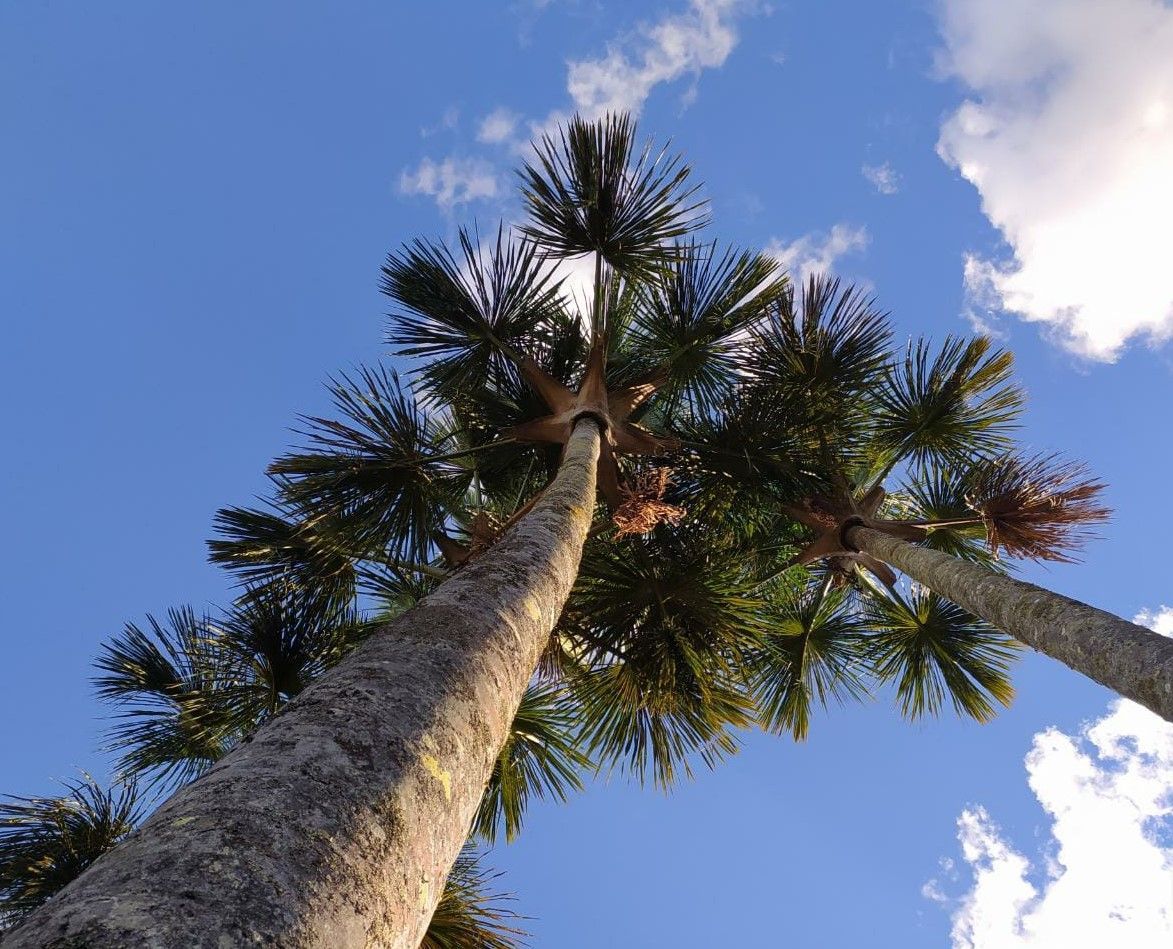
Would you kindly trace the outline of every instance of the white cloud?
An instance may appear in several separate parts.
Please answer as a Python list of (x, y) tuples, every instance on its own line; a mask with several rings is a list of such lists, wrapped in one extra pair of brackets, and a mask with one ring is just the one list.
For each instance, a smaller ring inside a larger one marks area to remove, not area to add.
[(495, 197), (498, 189), (497, 175), (491, 165), (481, 159), (448, 157), (438, 162), (425, 157), (414, 170), (404, 170), (400, 175), (399, 188), (401, 193), (412, 195), (422, 194), (433, 197), (441, 210), (448, 211), (457, 205), (478, 199)]
[(899, 190), (900, 177), (887, 161), (879, 165), (872, 165), (864, 164), (861, 169), (862, 174), (876, 189), (880, 193), (886, 195), (896, 194)]
[(498, 144), (511, 138), (515, 131), (519, 116), (504, 107), (499, 107), (484, 117), (479, 126), (477, 136), (478, 141), (490, 144)]
[(1133, 618), (1134, 622), (1147, 626), (1163, 635), (1173, 637), (1173, 607), (1162, 605), (1158, 610), (1142, 610)]
[(763, 252), (773, 257), (798, 280), (804, 280), (811, 274), (834, 270), (838, 260), (843, 256), (864, 250), (870, 242), (870, 237), (865, 227), (840, 223), (833, 226), (829, 233), (810, 233), (786, 244), (775, 238), (770, 241)]
[(1072, 350), (1090, 358), (1112, 361), (1130, 338), (1161, 341), (1173, 332), (1173, 274), (1168, 265), (1173, 223), (1173, 7), (1158, 0), (943, 0), (944, 71), (964, 81), (972, 95), (942, 126), (938, 153), (979, 189), (984, 214), (1000, 230), (1013, 252), (1013, 261), (975, 260), (972, 266), (1003, 309), (1047, 325), (1048, 333)]
[[(1052, 821), (1051, 838), (1033, 861), (1015, 849), (981, 805), (965, 809), (958, 821), (962, 854), (973, 875), (973, 884), (958, 902), (948, 899), (937, 880), (930, 881), (921, 892), (929, 899), (956, 905), (951, 931), (953, 949), (1074, 949), (1125, 946), (1135, 949), (1164, 949), (1173, 944), (1173, 770), (1173, 726), (1132, 702), (1117, 700), (1106, 715), (1071, 737), (1052, 727), (1036, 735), (1025, 763), (1031, 789)], [(1139, 613), (1135, 621), (1151, 623), (1159, 632), (1173, 632), (1173, 609)]]
[(595, 117), (607, 111), (639, 112), (654, 86), (688, 75), (696, 76), (704, 69), (722, 66), (739, 39), (733, 24), (736, 15), (748, 8), (744, 0), (691, 0), (689, 8), (681, 13), (667, 16), (653, 24), (639, 26), (635, 39), (626, 43), (612, 42), (602, 58), (577, 60), (569, 62), (568, 91), (576, 109), (588, 117)]

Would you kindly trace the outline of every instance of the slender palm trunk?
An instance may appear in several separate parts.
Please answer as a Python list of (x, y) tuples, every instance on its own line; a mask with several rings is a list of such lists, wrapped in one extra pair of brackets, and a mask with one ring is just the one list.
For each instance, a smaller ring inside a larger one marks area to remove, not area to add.
[(594, 508), (600, 434), (595, 421), (581, 420), (570, 438), (559, 473), (536, 506), (485, 555), (468, 565), (413, 610), (399, 617), (286, 706), (275, 718), (193, 784), (179, 791), (132, 836), (6, 937), (5, 947), (197, 947), (252, 946), (417, 948), (463, 841), (527, 683), (573, 583)]
[(854, 548), (882, 560), (942, 596), (954, 602), (1031, 647), (1056, 659), (1122, 696), (1143, 705), (1168, 721), (1173, 721), (1173, 639), (1099, 609), (1023, 581), (1001, 575), (982, 566), (903, 541), (881, 531), (862, 526), (850, 526), (844, 533), (844, 540)]

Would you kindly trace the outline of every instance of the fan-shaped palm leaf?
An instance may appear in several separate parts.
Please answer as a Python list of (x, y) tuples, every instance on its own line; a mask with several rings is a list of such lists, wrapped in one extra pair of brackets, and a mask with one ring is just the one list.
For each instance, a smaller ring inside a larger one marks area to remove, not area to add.
[(1008, 673), (1019, 645), (1013, 639), (934, 593), (917, 589), (906, 599), (895, 593), (873, 596), (865, 602), (864, 621), (874, 633), (869, 640), (870, 655), (876, 674), (883, 681), (895, 681), (898, 700), (904, 714), (911, 719), (938, 713), (947, 700), (959, 714), (968, 715), (983, 723), (996, 715), (996, 703), (1007, 706), (1014, 696)]
[(807, 738), (813, 705), (827, 706), (832, 700), (859, 699), (868, 694), (863, 679), (866, 670), (861, 622), (851, 603), (848, 588), (830, 589), (828, 583), (790, 583), (771, 599), (767, 632), (760, 646), (747, 658), (763, 726), (774, 732), (790, 732), (797, 741)]
[(693, 200), (697, 189), (686, 186), (689, 170), (678, 157), (655, 151), (649, 145), (637, 151), (634, 123), (628, 115), (611, 115), (592, 122), (576, 116), (558, 136), (545, 136), (535, 147), (537, 157), (520, 172), (528, 219), (523, 232), (545, 250), (564, 258), (593, 252), (622, 273), (634, 275), (655, 272), (674, 251), (671, 242), (704, 224), (701, 204)]
[(150, 775), (153, 780), (170, 784), (181, 783), (196, 776), (220, 758), (237, 739), (244, 723), (233, 700), (244, 674), (235, 656), (223, 646), (222, 636), (208, 620), (197, 617), (190, 608), (169, 610), (167, 626), (148, 615), (149, 632), (130, 622), (120, 634), (104, 645), (94, 664), (101, 674), (93, 679), (99, 696), (118, 707), (118, 722), (111, 731), (111, 747), (122, 752), (119, 765), (125, 772)]
[(133, 781), (103, 789), (87, 776), (82, 781), (66, 785), (67, 793), (57, 798), (10, 797), (0, 803), (0, 930), (39, 906), (73, 880), (100, 856), (112, 848), (133, 830), (141, 815), (142, 805)]
[(511, 841), (517, 837), (525, 810), (531, 797), (554, 797), (564, 802), (569, 793), (582, 789), (580, 772), (591, 765), (590, 759), (577, 747), (576, 719), (564, 687), (558, 683), (532, 683), (525, 693), (511, 727), (508, 739), (499, 755), (474, 822), (474, 832), (492, 843), (503, 830), (506, 840)]
[(533, 244), (513, 239), (502, 227), (492, 248), (482, 249), (478, 237), (461, 228), (459, 235), (460, 259), (443, 245), (417, 240), (389, 257), (383, 268), (382, 291), (405, 309), (392, 313), (389, 341), (399, 353), (428, 360), (421, 376), (428, 390), (447, 399), (483, 386), (495, 372), (508, 371), (512, 363), (539, 344), (546, 332), (564, 320), (564, 303), (556, 273), (541, 261)]
[(1023, 402), (1023, 392), (1011, 382), (1012, 355), (1004, 350), (993, 350), (990, 340), (982, 336), (967, 340), (949, 336), (934, 357), (926, 340), (911, 343), (904, 361), (890, 368), (882, 385), (876, 387), (877, 410), (874, 421), (876, 446), (890, 457), (927, 465), (935, 458), (947, 462), (966, 463), (976, 456), (997, 454), (1009, 448), (1009, 435)]
[(335, 403), (346, 421), (306, 417), (311, 450), (279, 457), (269, 471), (286, 479), (282, 493), (289, 504), (320, 513), (336, 525), (343, 524), (358, 549), (377, 546), (389, 548), (395, 555), (427, 563), (433, 534), (443, 527), (447, 510), (454, 505), (466, 486), (459, 470), (452, 467), (437, 445), (435, 425), (400, 385), (396, 375), (384, 369), (363, 368), (355, 379), (344, 376), (330, 384)]

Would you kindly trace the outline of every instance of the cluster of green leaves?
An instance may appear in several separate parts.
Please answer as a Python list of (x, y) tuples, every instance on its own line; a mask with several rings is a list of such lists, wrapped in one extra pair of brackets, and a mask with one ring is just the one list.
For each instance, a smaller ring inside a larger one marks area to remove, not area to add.
[[(239, 579), (240, 595), (229, 611), (209, 617), (181, 609), (115, 636), (98, 659), (98, 689), (120, 712), (111, 737), (123, 773), (170, 787), (196, 776), (369, 635), (490, 546), (558, 471), (559, 445), (526, 439), (601, 365), (607, 407), (624, 421), (625, 446), (607, 443), (599, 471), (621, 488), (657, 465), (672, 468), (664, 502), (688, 511), (680, 523), (663, 523), (641, 536), (617, 536), (600, 504), (573, 589), (495, 767), (472, 833), (483, 841), (515, 838), (533, 798), (566, 798), (594, 768), (619, 769), (667, 788), (698, 762), (711, 766), (736, 748), (739, 731), (756, 726), (804, 739), (820, 706), (888, 691), (910, 719), (950, 708), (983, 722), (1009, 700), (1013, 641), (930, 591), (892, 582), (880, 564), (837, 550), (808, 567), (799, 564), (813, 524), (858, 510), (921, 530), (924, 544), (1004, 570), (994, 553), (1062, 557), (1082, 526), (1103, 513), (1078, 470), (1049, 459), (1014, 457), (1012, 433), (1023, 395), (1010, 379), (1011, 357), (981, 337), (894, 345), (890, 320), (863, 291), (817, 275), (798, 287), (763, 253), (719, 246), (703, 235), (707, 217), (682, 159), (640, 143), (628, 117), (570, 121), (563, 133), (542, 140), (520, 174), (526, 221), (482, 244), (475, 231), (460, 231), (456, 248), (418, 238), (387, 258), (382, 289), (393, 303), (388, 336), (397, 353), (412, 360), (410, 382), (382, 367), (364, 367), (329, 383), (336, 416), (303, 418), (303, 445), (272, 462), (272, 495), (263, 507), (221, 510), (210, 556)], [(425, 944), (440, 947), (505, 946), (516, 936), (468, 853), (453, 872)], [(15, 875), (0, 878), (15, 913), (31, 904)], [(15, 866), (22, 838), (0, 836), (0, 867)], [(584, 293), (566, 275), (586, 269), (594, 275)]]

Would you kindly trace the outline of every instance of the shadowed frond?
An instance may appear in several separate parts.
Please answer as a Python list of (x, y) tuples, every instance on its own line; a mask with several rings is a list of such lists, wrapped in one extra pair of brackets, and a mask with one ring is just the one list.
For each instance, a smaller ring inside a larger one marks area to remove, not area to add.
[(720, 401), (737, 379), (736, 370), (749, 340), (749, 330), (762, 319), (763, 313), (778, 301), (788, 287), (786, 276), (779, 273), (777, 262), (765, 255), (731, 249), (718, 253), (715, 245), (684, 244), (658, 281), (637, 283), (630, 346), (632, 357), (663, 379), (655, 400), (672, 408), (681, 399), (702, 409)]
[(883, 681), (894, 681), (903, 714), (910, 719), (937, 714), (948, 700), (959, 714), (965, 714), (983, 723), (995, 717), (997, 703), (1008, 707), (1014, 695), (1008, 672), (1019, 646), (1012, 638), (932, 592), (917, 590), (907, 600), (896, 594), (870, 596), (864, 607), (864, 621), (873, 634), (869, 639), (870, 658), (877, 676)]
[(425, 388), (445, 398), (485, 385), (496, 371), (506, 370), (522, 351), (528, 352), (560, 319), (564, 309), (559, 282), (551, 268), (543, 263), (534, 244), (515, 240), (501, 227), (491, 248), (483, 249), (477, 236), (461, 228), (459, 235), (460, 259), (444, 245), (417, 240), (389, 257), (383, 267), (382, 291), (405, 309), (392, 314), (388, 340), (398, 353), (428, 360), (420, 372)]
[(924, 339), (910, 344), (904, 361), (891, 366), (882, 385), (876, 387), (877, 410), (874, 421), (876, 446), (891, 458), (910, 461), (915, 464), (929, 464), (935, 459), (958, 463), (1008, 450), (1010, 434), (1024, 399), (1021, 389), (1011, 382), (1012, 356), (1008, 351), (993, 349), (989, 339), (981, 336), (968, 340), (948, 336), (935, 356)]
[(133, 830), (141, 816), (142, 807), (134, 782), (118, 784), (104, 790), (86, 775), (80, 783), (66, 784), (67, 794), (57, 798), (10, 797), (0, 802), (0, 931), (38, 907), (78, 876), (99, 857), (115, 846)]
[(494, 878), (499, 875), (483, 868), (480, 863), (481, 856), (473, 845), (467, 844), (458, 857), (449, 874), (442, 894), (419, 949), (518, 949), (526, 944), (521, 940), (527, 933), (511, 924), (523, 918), (504, 904), (513, 897), (491, 889)]
[(1000, 548), (1015, 557), (1066, 562), (1072, 561), (1067, 552), (1079, 549), (1089, 538), (1088, 526), (1108, 520), (1111, 510), (1098, 502), (1104, 483), (1088, 478), (1086, 466), (1050, 455), (1037, 455), (1032, 457), (1009, 456), (980, 462), (967, 477), (967, 504), (980, 515), (991, 551), (996, 555)]
[(747, 662), (763, 727), (777, 733), (788, 732), (797, 740), (804, 740), (808, 733), (813, 705), (825, 706), (831, 702), (863, 698), (868, 693), (862, 677), (866, 671), (861, 623), (850, 602), (849, 589), (827, 589), (825, 585), (807, 583), (791, 586), (772, 599), (767, 619), (768, 632)]
[(94, 664), (100, 673), (93, 679), (99, 697), (112, 702), (119, 710), (116, 724), (110, 732), (111, 748), (121, 752), (119, 767), (128, 773), (150, 775), (152, 780), (168, 784), (184, 782), (198, 775), (222, 756), (240, 736), (241, 718), (231, 699), (244, 674), (234, 656), (222, 646), (221, 635), (205, 618), (198, 618), (190, 608), (169, 610), (167, 626), (148, 615), (148, 631), (128, 622), (123, 632), (104, 645)]
[(356, 639), (353, 630), (363, 624), (352, 605), (306, 594), (295, 587), (284, 591), (270, 587), (245, 596), (215, 625), (217, 636), (213, 644), (228, 653), (240, 667), (240, 676), (224, 700), (234, 705), (248, 727), (254, 727), (273, 715), (289, 699), (300, 692), (310, 681), (342, 658)]
[(437, 444), (433, 424), (403, 389), (394, 373), (382, 368), (362, 368), (355, 379), (344, 375), (330, 384), (334, 402), (344, 421), (305, 417), (311, 449), (277, 458), (269, 472), (285, 479), (283, 491), (286, 500), (299, 509), (313, 510), (332, 523), (343, 525), (357, 548), (387, 547), (396, 555), (427, 563), (433, 534), (443, 527), (447, 510), (457, 504), (467, 482), (460, 469), (448, 464)]
[(473, 825), (474, 833), (493, 843), (504, 830), (505, 839), (510, 842), (517, 837), (529, 798), (550, 796), (565, 802), (569, 793), (582, 789), (580, 772), (591, 765), (590, 759), (577, 748), (577, 721), (563, 685), (539, 682), (530, 685), (523, 697), (506, 742), (499, 755)]
[(641, 781), (651, 774), (658, 785), (668, 787), (679, 775), (691, 775), (688, 758), (695, 753), (710, 767), (737, 746), (730, 731), (750, 724), (750, 704), (735, 669), (744, 648), (758, 636), (761, 601), (746, 591), (752, 583), (733, 555), (720, 549), (702, 532), (679, 528), (619, 543), (591, 546), (567, 611), (596, 646), (596, 658), (589, 669), (567, 677), (581, 708), (584, 741), (603, 763), (630, 769)]
[(693, 200), (697, 189), (686, 184), (690, 169), (678, 157), (653, 151), (650, 144), (637, 151), (634, 122), (627, 114), (611, 115), (592, 122), (576, 116), (557, 136), (545, 136), (535, 146), (536, 158), (521, 169), (521, 188), (528, 219), (522, 231), (546, 251), (565, 258), (595, 252), (620, 272), (633, 275), (656, 271), (675, 250), (671, 242), (704, 224), (703, 204)]
[(828, 275), (811, 275), (799, 294), (789, 285), (753, 334), (753, 344), (746, 360), (758, 381), (775, 391), (806, 398), (813, 416), (824, 423), (843, 424), (839, 416), (848, 411), (858, 414), (860, 407), (851, 403), (867, 394), (877, 382), (888, 356), (891, 329), (887, 314), (878, 310), (873, 299), (858, 287), (843, 284)]
[(346, 551), (343, 530), (339, 527), (331, 528), (327, 518), (320, 516), (298, 519), (295, 513), (275, 507), (271, 510), (229, 507), (217, 512), (214, 523), (219, 536), (208, 541), (210, 561), (233, 571), (247, 587), (296, 585), (304, 590), (345, 601), (352, 599), (355, 592), (355, 558), (359, 551)]

